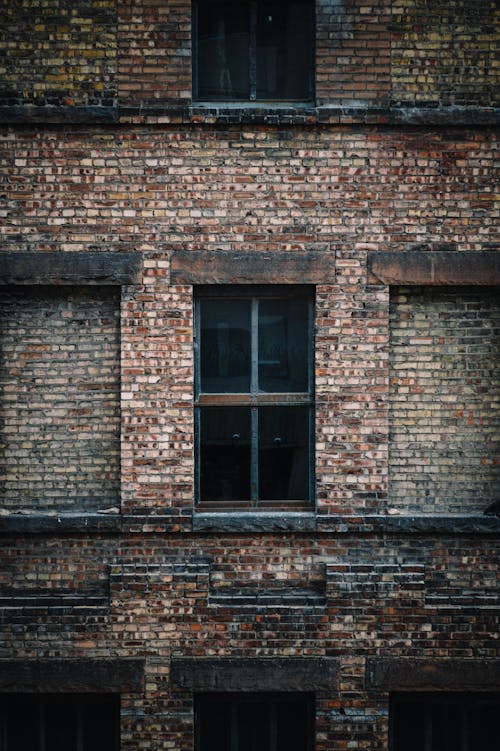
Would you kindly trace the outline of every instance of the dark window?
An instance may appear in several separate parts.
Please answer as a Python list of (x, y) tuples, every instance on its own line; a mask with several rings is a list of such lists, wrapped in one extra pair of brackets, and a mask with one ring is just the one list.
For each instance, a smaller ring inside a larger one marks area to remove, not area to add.
[(301, 694), (242, 694), (207, 694), (198, 696), (195, 703), (196, 723), (197, 751), (312, 751), (313, 723), (313, 696)]
[(498, 718), (500, 714), (500, 693), (477, 693), (471, 694), (453, 693), (413, 694), (397, 694), (391, 697), (391, 751), (498, 751)]
[(94, 694), (76, 695), (60, 694), (0, 694), (0, 751), (119, 751), (119, 696), (111, 694), (100, 695)]
[(308, 508), (313, 497), (312, 456), (313, 386), (312, 322), (313, 314), (312, 295), (307, 288), (212, 288), (198, 289), (196, 301), (197, 361), (196, 386), (197, 464), (197, 497), (199, 506), (216, 510), (227, 507), (293, 508), (297, 510)]
[(219, 0), (195, 0), (193, 8), (195, 50), (194, 61), (194, 97), (203, 100), (268, 100), (309, 101), (313, 95), (313, 15), (314, 3), (310, 0), (232, 0), (224, 2)]

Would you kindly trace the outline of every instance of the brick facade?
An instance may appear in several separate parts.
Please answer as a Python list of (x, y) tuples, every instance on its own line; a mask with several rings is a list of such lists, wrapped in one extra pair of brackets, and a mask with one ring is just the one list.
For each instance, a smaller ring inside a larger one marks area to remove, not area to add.
[[(121, 693), (121, 751), (195, 749), (194, 704), (197, 694), (212, 691), (313, 692), (315, 751), (402, 751), (389, 745), (390, 696), (394, 691), (498, 691), (498, 518), (482, 512), (499, 494), (498, 266), (495, 176), (497, 70), (493, 63), (494, 2), (316, 1), (316, 100), (309, 105), (192, 103), (192, 21), (189, 1), (52, 3), (50, 11), (35, 2), (2, 5), (1, 184), (0, 532), (1, 588), (0, 692), (96, 692)], [(273, 284), (310, 284), (314, 293), (315, 496), (308, 513), (199, 513), (195, 507), (194, 346), (193, 286)]]

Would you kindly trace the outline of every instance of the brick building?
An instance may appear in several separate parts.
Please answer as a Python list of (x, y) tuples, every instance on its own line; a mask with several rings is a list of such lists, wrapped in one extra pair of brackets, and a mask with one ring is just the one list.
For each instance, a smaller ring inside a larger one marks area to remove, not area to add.
[(0, 487), (1, 531), (0, 751), (345, 751), (482, 751), (496, 748), (496, 716), (500, 708), (498, 517), (482, 512), (499, 497), (500, 325), (494, 162), (498, 116), (498, 7), (494, 0), (312, 0), (215, 2), (211, 0), (4, 0), (0, 6), (1, 234)]

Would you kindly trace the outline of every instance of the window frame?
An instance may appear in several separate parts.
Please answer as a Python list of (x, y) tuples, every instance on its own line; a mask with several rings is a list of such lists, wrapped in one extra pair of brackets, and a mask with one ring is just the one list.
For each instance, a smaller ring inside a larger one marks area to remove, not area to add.
[(240, 0), (240, 4), (248, 5), (249, 17), (249, 94), (247, 98), (232, 98), (220, 96), (209, 98), (200, 98), (199, 90), (199, 3), (204, 1), (208, 3), (216, 4), (217, 0), (192, 0), (192, 98), (194, 102), (229, 103), (242, 106), (250, 104), (269, 103), (279, 103), (306, 104), (310, 105), (315, 101), (316, 63), (316, 37), (315, 4), (314, 0), (309, 0), (311, 17), (311, 38), (306, 42), (309, 46), (310, 65), (309, 74), (309, 89), (307, 98), (257, 98), (257, 24), (258, 4), (263, 0)]
[(270, 751), (276, 751), (278, 747), (277, 742), (277, 716), (276, 709), (278, 705), (291, 701), (303, 701), (305, 710), (307, 714), (307, 747), (302, 751), (313, 751), (314, 747), (315, 703), (315, 692), (299, 692), (295, 691), (289, 692), (221, 692), (201, 692), (194, 695), (195, 739), (195, 751), (200, 751), (202, 742), (201, 733), (201, 716), (204, 704), (209, 707), (211, 702), (224, 701), (228, 703), (230, 714), (230, 724), (231, 730), (230, 751), (237, 751), (238, 746), (237, 735), (238, 724), (237, 711), (238, 707), (244, 704), (259, 703), (266, 703), (269, 721), (270, 741)]
[[(195, 509), (203, 512), (207, 510), (201, 495), (201, 445), (200, 412), (205, 407), (248, 407), (251, 412), (251, 498), (240, 501), (232, 501), (212, 510), (243, 511), (282, 510), (311, 512), (314, 508), (315, 496), (315, 400), (314, 392), (315, 380), (315, 357), (314, 336), (315, 314), (315, 287), (310, 285), (201, 285), (194, 288), (194, 345), (195, 364), (194, 402), (195, 454)], [(250, 300), (252, 305), (251, 322), (251, 367), (252, 373), (250, 391), (242, 393), (210, 393), (201, 391), (201, 322), (200, 301), (206, 299), (219, 299)], [(263, 299), (306, 299), (308, 311), (307, 333), (308, 359), (307, 365), (308, 392), (263, 392), (258, 390), (256, 384), (256, 372), (258, 368), (258, 323), (256, 302)], [(285, 500), (275, 503), (259, 498), (258, 479), (258, 443), (257, 414), (260, 407), (305, 407), (308, 411), (307, 481), (309, 497), (303, 501)]]

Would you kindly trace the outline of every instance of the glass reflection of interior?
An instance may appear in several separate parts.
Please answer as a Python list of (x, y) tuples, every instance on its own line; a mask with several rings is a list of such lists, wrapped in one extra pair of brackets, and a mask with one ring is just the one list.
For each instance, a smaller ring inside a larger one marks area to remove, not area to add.
[(251, 424), (250, 409), (243, 407), (208, 407), (200, 410), (200, 496), (204, 501), (225, 500), (247, 500), (251, 499), (250, 480), (250, 471), (251, 455), (250, 442)]
[(201, 338), (200, 349), (201, 391), (207, 393), (241, 393), (250, 391), (251, 358), (250, 353), (251, 340), (250, 329), (250, 300), (234, 300), (214, 299), (201, 301)]

